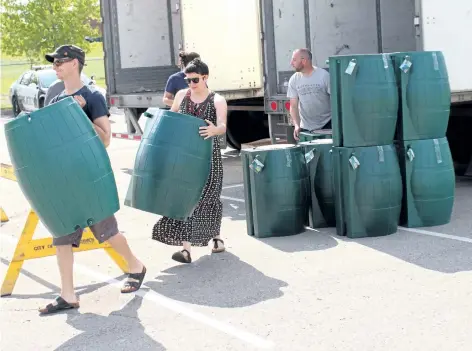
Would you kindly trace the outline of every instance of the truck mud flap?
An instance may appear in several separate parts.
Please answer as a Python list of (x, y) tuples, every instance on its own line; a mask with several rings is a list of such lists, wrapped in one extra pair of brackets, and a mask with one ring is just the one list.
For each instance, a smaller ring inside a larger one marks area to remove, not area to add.
[(220, 145), (220, 149), (225, 149), (227, 148), (226, 133), (225, 134), (218, 136), (219, 141)]
[(471, 154), (471, 158), (467, 169), (464, 175), (467, 176), (472, 177), (472, 156)]

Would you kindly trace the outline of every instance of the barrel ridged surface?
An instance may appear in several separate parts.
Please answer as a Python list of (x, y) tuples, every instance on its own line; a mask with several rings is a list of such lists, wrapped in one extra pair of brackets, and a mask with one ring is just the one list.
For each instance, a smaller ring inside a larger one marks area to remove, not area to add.
[(418, 227), (444, 225), (450, 222), (454, 203), (455, 191), (455, 175), (453, 162), (447, 138), (408, 141), (402, 142), (400, 150), (400, 160), (404, 181), (404, 193), (402, 213), (402, 224), (408, 227)]
[(159, 110), (147, 126), (136, 155), (134, 169), (131, 182), (130, 204), (133, 208), (179, 220), (185, 220), (191, 216), (200, 199), (209, 175), (211, 165), (212, 139), (204, 140), (199, 134), (199, 127), (207, 125), (203, 120), (192, 116), (165, 110)]
[(335, 226), (335, 204), (332, 153), (333, 144), (331, 139), (324, 139), (320, 140), (315, 140), (298, 144), (303, 147), (305, 155), (310, 183), (310, 187), (311, 205), (309, 211), (309, 226), (312, 228), (330, 227)]
[(350, 148), (334, 147), (333, 152), (336, 204), (336, 223), (338, 235), (345, 235), (351, 238), (355, 238), (386, 235), (396, 233), (400, 217), (402, 198), (402, 179), (396, 149), (392, 144), (383, 146)]
[(386, 53), (375, 55), (364, 55), (332, 56), (329, 60), (329, 67), (331, 83), (331, 95), (333, 138), (334, 146), (354, 147), (392, 144), (394, 140), (398, 108), (398, 91), (392, 62)]
[(92, 124), (80, 107), (72, 98), (67, 98), (29, 114), (23, 115), (5, 125), (5, 134), (12, 164), (22, 191), (41, 220), (54, 237), (60, 237), (74, 232), (77, 227), (84, 228), (114, 214), (120, 208), (115, 180), (108, 155), (104, 146), (94, 129)]
[[(297, 234), (304, 231), (308, 211), (309, 189), (309, 181), (303, 151), (300, 146), (284, 144), (280, 145), (266, 146), (253, 149), (245, 149), (241, 151), (243, 166), (245, 198), (248, 234), (258, 237), (284, 236)], [(258, 172), (249, 166), (254, 162), (259, 162), (264, 166)]]
[(451, 94), (446, 64), (442, 52), (436, 51), (428, 51), (426, 52), (404, 52), (391, 54), (396, 74), (401, 107), (399, 111), (398, 128), (398, 140), (410, 140), (440, 138), (445, 136), (448, 125), (450, 110)]

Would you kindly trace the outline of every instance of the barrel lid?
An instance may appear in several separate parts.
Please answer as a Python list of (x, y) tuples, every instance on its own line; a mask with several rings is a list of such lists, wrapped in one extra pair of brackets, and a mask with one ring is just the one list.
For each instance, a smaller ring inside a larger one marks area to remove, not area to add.
[(39, 109), (32, 112), (26, 112), (22, 111), (16, 118), (10, 121), (5, 124), (5, 131), (7, 131), (26, 124), (30, 122), (36, 118), (41, 118), (51, 112), (59, 108), (63, 105), (65, 106), (74, 103), (74, 99), (71, 97), (67, 97), (62, 99), (55, 103), (51, 104)]
[(254, 149), (261, 151), (282, 150), (280, 149), (291, 149), (296, 148), (299, 146), (292, 144), (276, 144), (274, 145), (266, 145), (257, 147)]
[(199, 125), (207, 125), (207, 123), (202, 119), (195, 116), (190, 115), (172, 111), (168, 110), (161, 110), (156, 113), (156, 115), (159, 114), (162, 116), (166, 117), (170, 117), (182, 119), (193, 122)]
[(319, 130), (314, 130), (310, 132), (302, 132), (299, 134), (312, 135), (325, 135), (332, 134), (332, 129), (321, 129)]
[(300, 147), (299, 145), (289, 144), (275, 144), (273, 145), (267, 145), (256, 147), (244, 149), (241, 150), (242, 153), (246, 153), (265, 151), (286, 150), (296, 149)]
[(333, 144), (333, 139), (316, 139), (309, 141), (301, 142), (298, 144), (303, 146), (307, 145), (320, 145), (329, 144)]

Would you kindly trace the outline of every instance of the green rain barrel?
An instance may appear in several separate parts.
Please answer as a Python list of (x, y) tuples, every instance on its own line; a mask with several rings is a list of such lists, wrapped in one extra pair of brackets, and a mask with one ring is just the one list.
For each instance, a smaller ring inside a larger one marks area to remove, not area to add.
[(334, 181), (334, 185), (336, 201), (336, 225), (338, 235), (344, 235), (351, 238), (357, 238), (387, 235), (395, 233), (399, 224), (402, 202), (402, 179), (396, 149), (393, 145), (351, 148), (333, 147)]
[(308, 212), (309, 188), (309, 180), (302, 146), (287, 144), (280, 144), (241, 150), (241, 154), (243, 169), (247, 230), (248, 234), (257, 237), (269, 237), (294, 235), (305, 231), (305, 222)]
[(159, 110), (153, 118), (148, 122), (137, 152), (131, 183), (130, 207), (179, 220), (186, 220), (191, 216), (201, 197), (205, 185), (209, 176), (213, 143), (211, 138), (204, 140), (199, 134), (199, 127), (207, 125), (205, 121), (195, 117), (166, 110)]
[(404, 52), (391, 54), (396, 74), (400, 100), (397, 140), (410, 140), (440, 138), (445, 137), (449, 119), (451, 98), (451, 94), (446, 64), (442, 52), (436, 51), (425, 52)]
[(371, 55), (363, 55), (333, 56), (329, 58), (329, 66), (331, 90), (331, 100), (333, 139), (335, 146), (354, 147), (365, 146), (386, 145), (393, 144), (397, 120), (398, 106), (399, 100), (395, 75), (392, 63), (387, 54), (373, 54)]
[(332, 130), (315, 130), (317, 131), (309, 132), (300, 132), (299, 137), (299, 143), (313, 140), (322, 139), (332, 139)]
[(18, 182), (25, 196), (43, 223), (55, 238), (72, 233), (79, 228), (84, 228), (96, 223), (112, 215), (119, 210), (119, 200), (114, 176), (106, 149), (95, 131), (91, 122), (77, 103), (70, 97), (31, 113), (23, 115), (5, 124), (5, 134), (9, 152)]
[(403, 175), (404, 191), (401, 224), (408, 227), (418, 227), (444, 225), (450, 222), (453, 208), (455, 193), (455, 175), (453, 162), (447, 138), (422, 140), (404, 141), (400, 148), (400, 164)]
[(334, 227), (336, 222), (335, 219), (335, 198), (334, 193), (332, 151), (333, 144), (332, 139), (319, 139), (298, 144), (303, 147), (307, 166), (310, 184), (310, 192), (311, 200), (309, 210), (309, 225), (311, 228)]

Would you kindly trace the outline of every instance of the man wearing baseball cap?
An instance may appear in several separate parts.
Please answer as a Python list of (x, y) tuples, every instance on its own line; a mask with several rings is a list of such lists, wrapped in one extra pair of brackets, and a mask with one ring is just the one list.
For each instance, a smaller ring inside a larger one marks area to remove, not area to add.
[[(92, 123), (98, 135), (106, 147), (110, 144), (111, 130), (110, 122), (108, 118), (109, 114), (105, 99), (101, 93), (92, 86), (86, 86), (81, 80), (80, 74), (85, 64), (85, 52), (79, 47), (72, 45), (63, 45), (56, 49), (54, 53), (45, 55), (46, 59), (52, 63), (58, 78), (63, 81), (65, 90), (50, 100), (49, 105), (67, 97), (73, 97), (81, 107)], [(74, 290), (73, 281), (73, 254), (72, 247), (79, 247), (84, 229), (80, 229), (75, 232), (63, 237), (53, 239), (53, 244), (56, 248), (56, 253), (61, 279), (61, 294), (55, 300), (39, 310), (42, 315), (79, 307), (79, 302)], [(128, 263), (129, 273), (121, 292), (126, 293), (134, 292), (140, 288), (146, 273), (146, 268), (133, 254), (124, 236), (119, 232), (116, 219), (114, 215), (91, 226), (90, 229), (100, 243), (107, 241)]]

